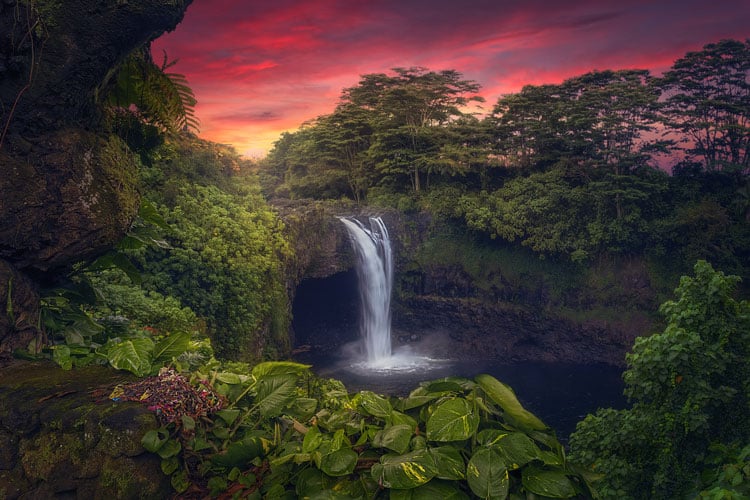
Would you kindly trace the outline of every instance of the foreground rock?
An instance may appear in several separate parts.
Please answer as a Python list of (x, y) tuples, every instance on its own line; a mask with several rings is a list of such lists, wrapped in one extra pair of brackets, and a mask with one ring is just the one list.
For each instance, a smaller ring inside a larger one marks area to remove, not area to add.
[(16, 363), (0, 369), (0, 499), (27, 498), (167, 498), (171, 490), (168, 477), (161, 473), (158, 457), (145, 451), (139, 441), (147, 431), (158, 427), (156, 417), (139, 403), (116, 403), (107, 398), (115, 384), (133, 379), (119, 372), (101, 367), (91, 367), (67, 372), (50, 363)]

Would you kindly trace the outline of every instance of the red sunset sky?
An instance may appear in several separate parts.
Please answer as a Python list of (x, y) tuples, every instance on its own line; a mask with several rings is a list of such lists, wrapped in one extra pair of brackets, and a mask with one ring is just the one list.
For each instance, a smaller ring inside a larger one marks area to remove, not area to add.
[(152, 44), (155, 60), (160, 63), (162, 50), (179, 63), (169, 70), (185, 74), (199, 102), (196, 108), (203, 138), (233, 145), (240, 154), (252, 157), (264, 156), (283, 131), (296, 130), (304, 121), (333, 111), (342, 89), (356, 85), (361, 74), (389, 71), (393, 67), (422, 66), (432, 70), (454, 69), (481, 84), (487, 112), (501, 95), (518, 91), (525, 84), (554, 83), (596, 69), (646, 68), (658, 75), (688, 51), (700, 50), (704, 45), (725, 38), (744, 40), (750, 36), (750, 0), (247, 0), (194, 0), (180, 26)]

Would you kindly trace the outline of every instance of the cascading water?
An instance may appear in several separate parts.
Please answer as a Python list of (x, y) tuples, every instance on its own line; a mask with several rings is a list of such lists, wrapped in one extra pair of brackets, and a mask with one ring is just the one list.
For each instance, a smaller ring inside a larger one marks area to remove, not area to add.
[(391, 358), (391, 313), (390, 309), (393, 278), (393, 265), (391, 245), (387, 229), (381, 217), (369, 217), (369, 228), (356, 219), (340, 218), (346, 228), (354, 248), (357, 260), (358, 287), (361, 303), (360, 327), (367, 363), (372, 366), (385, 365)]

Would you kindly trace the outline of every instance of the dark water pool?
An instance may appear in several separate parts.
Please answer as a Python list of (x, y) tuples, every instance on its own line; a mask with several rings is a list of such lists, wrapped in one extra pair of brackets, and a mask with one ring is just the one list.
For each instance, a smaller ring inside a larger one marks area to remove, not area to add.
[(315, 372), (321, 376), (342, 380), (350, 392), (369, 390), (379, 393), (403, 396), (418, 386), (419, 382), (450, 376), (460, 376), (469, 378), (481, 373), (487, 373), (512, 387), (522, 404), (546, 423), (556, 429), (558, 437), (564, 442), (575, 429), (576, 423), (600, 407), (623, 408), (627, 405), (623, 394), (622, 369), (603, 364), (590, 365), (532, 362), (510, 364), (478, 359), (471, 360), (429, 361), (405, 370), (367, 370), (337, 358), (307, 356), (300, 357), (299, 361), (312, 364)]

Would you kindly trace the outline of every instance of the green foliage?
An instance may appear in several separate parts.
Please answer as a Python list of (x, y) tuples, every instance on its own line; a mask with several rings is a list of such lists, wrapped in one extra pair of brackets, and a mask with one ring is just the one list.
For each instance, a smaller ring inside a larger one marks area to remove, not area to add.
[(120, 115), (120, 121), (135, 109), (136, 116), (145, 123), (153, 125), (165, 132), (174, 134), (182, 130), (198, 130), (198, 121), (195, 116), (194, 108), (197, 102), (192, 90), (188, 85), (184, 75), (166, 72), (178, 61), (169, 62), (165, 53), (161, 66), (155, 64), (147, 46), (141, 50), (134, 52), (126, 58), (111, 78), (109, 86), (104, 89), (103, 98), (116, 119)]
[[(169, 238), (170, 248), (152, 250), (142, 255), (142, 264), (147, 274), (147, 285), (163, 293), (175, 296), (204, 319), (218, 356), (233, 359), (254, 359), (287, 349), (285, 322), (272, 322), (274, 316), (286, 317), (287, 312), (283, 309), (285, 292), (280, 259), (289, 252), (278, 217), (269, 209), (256, 189), (238, 194), (227, 193), (214, 186), (184, 184), (177, 193), (172, 207), (162, 206), (163, 215), (174, 229)], [(284, 331), (269, 331), (273, 326)]]
[(599, 492), (606, 498), (672, 498), (685, 494), (698, 481), (707, 448), (713, 443), (746, 443), (750, 437), (750, 422), (747, 418), (750, 398), (750, 305), (747, 301), (737, 301), (732, 296), (739, 279), (716, 271), (706, 261), (699, 261), (694, 268), (695, 277), (683, 277), (676, 291), (677, 299), (665, 302), (660, 309), (668, 322), (663, 333), (638, 338), (631, 353), (627, 355), (628, 369), (625, 373), (626, 394), (633, 402), (632, 408), (625, 410), (602, 410), (580, 422), (570, 441), (573, 460), (607, 476)]
[(667, 177), (649, 169), (627, 176), (601, 175), (595, 171), (587, 172), (588, 177), (598, 180), (582, 184), (562, 168), (555, 168), (545, 172), (512, 179), (501, 188), (491, 193), (468, 193), (460, 197), (456, 205), (456, 215), (462, 217), (469, 228), (488, 235), (524, 245), (543, 255), (562, 254), (579, 261), (605, 252), (616, 253), (633, 252), (643, 248), (647, 240), (652, 218), (659, 214), (659, 199), (666, 186)]
[[(660, 275), (653, 280), (668, 283), (688, 271), (696, 259), (707, 259), (727, 270), (746, 276), (750, 235), (747, 222), (747, 150), (748, 42), (723, 40), (677, 61), (663, 78), (655, 78), (643, 69), (593, 71), (553, 85), (526, 85), (520, 92), (500, 97), (490, 114), (480, 121), (466, 110), (479, 86), (453, 71), (432, 72), (422, 68), (394, 69), (392, 74), (365, 74), (357, 86), (343, 90), (340, 105), (332, 114), (320, 117), (278, 140), (261, 169), (267, 192), (279, 196), (339, 199), (343, 197), (409, 212), (423, 209), (439, 220), (459, 221), (477, 234), (528, 247), (541, 257), (564, 258), (576, 263), (592, 263), (615, 256), (646, 256)], [(669, 159), (686, 157), (685, 161), (673, 160), (674, 177), (663, 172)], [(720, 179), (712, 173), (728, 174)]]
[(227, 399), (227, 406), (209, 418), (153, 430), (143, 437), (144, 448), (161, 456), (164, 473), (171, 475), (176, 491), (207, 488), (215, 495), (261, 496), (265, 498), (432, 498), (436, 493), (447, 498), (506, 498), (510, 495), (541, 496), (556, 498), (591, 497), (590, 479), (566, 461), (564, 450), (550, 429), (521, 406), (510, 388), (486, 374), (473, 379), (449, 378), (423, 383), (404, 398), (387, 398), (365, 390), (350, 396), (339, 382), (317, 379), (308, 372), (307, 366), (289, 362), (265, 362), (251, 369), (241, 364), (212, 364), (193, 374), (194, 381), (209, 380)]
[(112, 337), (105, 340), (103, 336), (62, 344), (56, 344), (50, 347), (51, 359), (66, 370), (94, 363), (101, 364), (108, 364), (114, 368), (126, 370), (140, 377), (156, 374), (162, 367), (175, 364), (188, 368), (192, 365), (185, 358), (187, 353), (205, 351), (197, 358), (206, 362), (211, 352), (210, 348), (198, 342), (192, 341), (191, 335), (186, 332), (173, 333), (167, 336), (152, 338), (149, 331), (126, 332), (122, 337)]
[(695, 498), (708, 499), (743, 499), (750, 498), (750, 444), (740, 449), (736, 446), (712, 445), (705, 463), (707, 467), (701, 475), (703, 489)]

